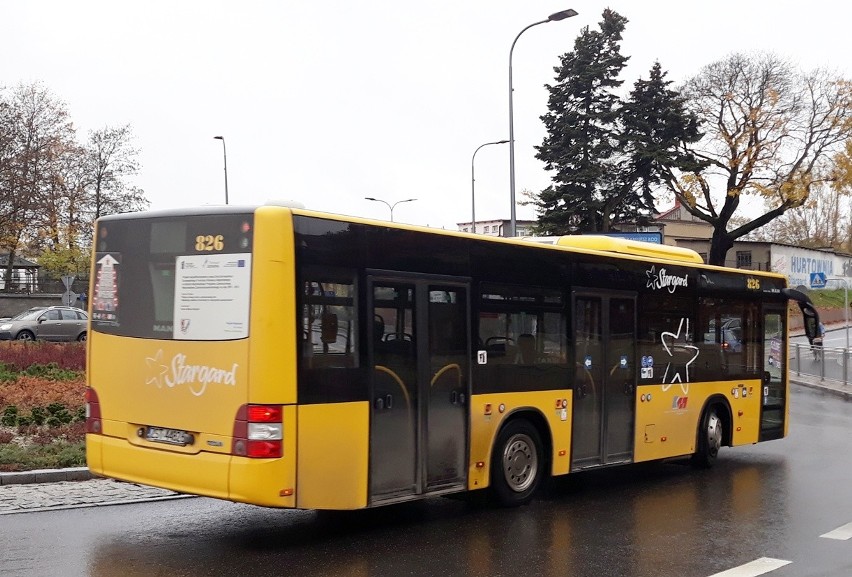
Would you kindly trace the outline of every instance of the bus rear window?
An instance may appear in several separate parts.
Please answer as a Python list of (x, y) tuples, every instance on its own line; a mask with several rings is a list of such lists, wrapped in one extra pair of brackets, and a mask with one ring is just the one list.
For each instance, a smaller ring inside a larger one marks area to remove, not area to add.
[(98, 224), (96, 232), (95, 272), (91, 293), (92, 315), (92, 331), (132, 337), (183, 340), (231, 340), (248, 337), (253, 221), (251, 214), (226, 215), (210, 214), (186, 216), (140, 219), (127, 216), (102, 219)]

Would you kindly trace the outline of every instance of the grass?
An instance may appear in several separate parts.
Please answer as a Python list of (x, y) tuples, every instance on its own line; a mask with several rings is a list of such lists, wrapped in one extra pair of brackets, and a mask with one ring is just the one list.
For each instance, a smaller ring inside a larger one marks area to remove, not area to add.
[(85, 453), (85, 443), (83, 439), (77, 440), (71, 440), (67, 439), (55, 439), (42, 443), (33, 439), (28, 439), (23, 442), (0, 443), (0, 472), (21, 471), (85, 466), (86, 462)]
[(824, 308), (836, 308), (843, 309), (846, 297), (844, 289), (822, 289), (818, 290), (812, 290), (807, 293), (818, 310)]

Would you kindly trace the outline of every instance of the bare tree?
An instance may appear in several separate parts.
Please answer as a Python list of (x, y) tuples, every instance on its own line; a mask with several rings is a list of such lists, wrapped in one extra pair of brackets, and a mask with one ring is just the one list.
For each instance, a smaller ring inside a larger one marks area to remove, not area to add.
[(119, 127), (105, 127), (99, 130), (90, 132), (87, 146), (93, 214), (94, 219), (103, 215), (146, 209), (149, 203), (142, 190), (128, 184), (127, 180), (133, 177), (139, 172), (138, 150), (132, 146), (133, 138), (132, 130), (129, 124)]
[(0, 229), (3, 233), (0, 243), (0, 249), (9, 254), (5, 277), (7, 291), (12, 273), (14, 258), (25, 241), (35, 239), (39, 234), (32, 224), (45, 214), (50, 202), (49, 192), (56, 160), (64, 147), (74, 139), (74, 130), (64, 104), (39, 83), (18, 85), (10, 94), (3, 94), (2, 133), (2, 178), (0, 194), (3, 208), (0, 214)]
[[(774, 55), (762, 54), (751, 56), (734, 54), (705, 68), (682, 87), (681, 92), (687, 101), (687, 106), (702, 122), (703, 139), (688, 149), (705, 165), (703, 169), (685, 173), (670, 170), (664, 183), (690, 213), (713, 226), (709, 258), (711, 264), (723, 264), (727, 252), (735, 240), (765, 225), (789, 210), (804, 205), (814, 186), (831, 179), (831, 157), (852, 134), (852, 83), (822, 70), (804, 74), (795, 71), (790, 64)], [(755, 195), (768, 201), (767, 212), (730, 229), (744, 195)]]
[[(755, 230), (745, 237), (749, 240), (755, 240), (767, 242), (777, 242), (813, 248), (832, 248), (843, 251), (850, 251), (849, 232), (852, 225), (852, 204), (848, 195), (831, 186), (821, 184), (813, 186), (808, 198), (802, 206), (789, 210), (763, 227)], [(745, 220), (738, 225), (745, 225)]]

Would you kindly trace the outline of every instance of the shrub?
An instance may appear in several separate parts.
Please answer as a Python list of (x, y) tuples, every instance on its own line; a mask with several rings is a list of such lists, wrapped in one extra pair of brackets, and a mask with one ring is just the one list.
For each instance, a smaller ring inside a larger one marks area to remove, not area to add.
[(85, 442), (86, 427), (84, 422), (75, 422), (63, 427), (65, 441), (66, 440), (71, 443)]
[(14, 405), (9, 405), (4, 408), (2, 416), (0, 418), (0, 425), (8, 427), (15, 427), (18, 423), (18, 408)]
[(44, 425), (47, 418), (47, 414), (46, 410), (42, 407), (37, 406), (32, 408), (30, 417), (31, 421), (34, 425)]
[(17, 375), (18, 371), (15, 368), (4, 363), (0, 363), (0, 382), (7, 381), (13, 381), (17, 379)]
[(39, 377), (49, 380), (72, 380), (81, 376), (79, 372), (59, 367), (56, 362), (51, 362), (47, 364), (37, 364), (31, 365), (22, 371), (22, 373), (30, 376)]
[(22, 471), (46, 468), (69, 467), (81, 466), (85, 465), (85, 446), (83, 442), (71, 442), (60, 440), (46, 445), (32, 445), (23, 447), (15, 443), (5, 444), (0, 444), (0, 471)]
[(0, 362), (12, 370), (21, 371), (33, 365), (48, 365), (55, 363), (59, 368), (82, 373), (85, 369), (86, 352), (85, 343), (80, 342), (60, 343), (53, 343), (40, 341), (30, 342), (2, 341), (0, 345)]
[(0, 427), (0, 462), (0, 471), (14, 471), (85, 465), (85, 343), (34, 343), (0, 342)]
[(74, 379), (57, 381), (28, 375), (21, 375), (15, 382), (0, 382), (0, 407), (11, 405), (17, 406), (19, 414), (27, 414), (35, 407), (45, 407), (53, 403), (59, 403), (63, 405), (73, 414), (81, 407), (85, 406), (85, 379), (81, 374)]

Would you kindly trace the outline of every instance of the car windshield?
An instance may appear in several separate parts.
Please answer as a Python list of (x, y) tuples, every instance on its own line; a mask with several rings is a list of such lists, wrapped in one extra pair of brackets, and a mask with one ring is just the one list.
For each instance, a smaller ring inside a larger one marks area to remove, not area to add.
[(30, 309), (19, 314), (11, 318), (10, 320), (29, 320), (37, 318), (45, 309), (41, 308), (36, 309)]

